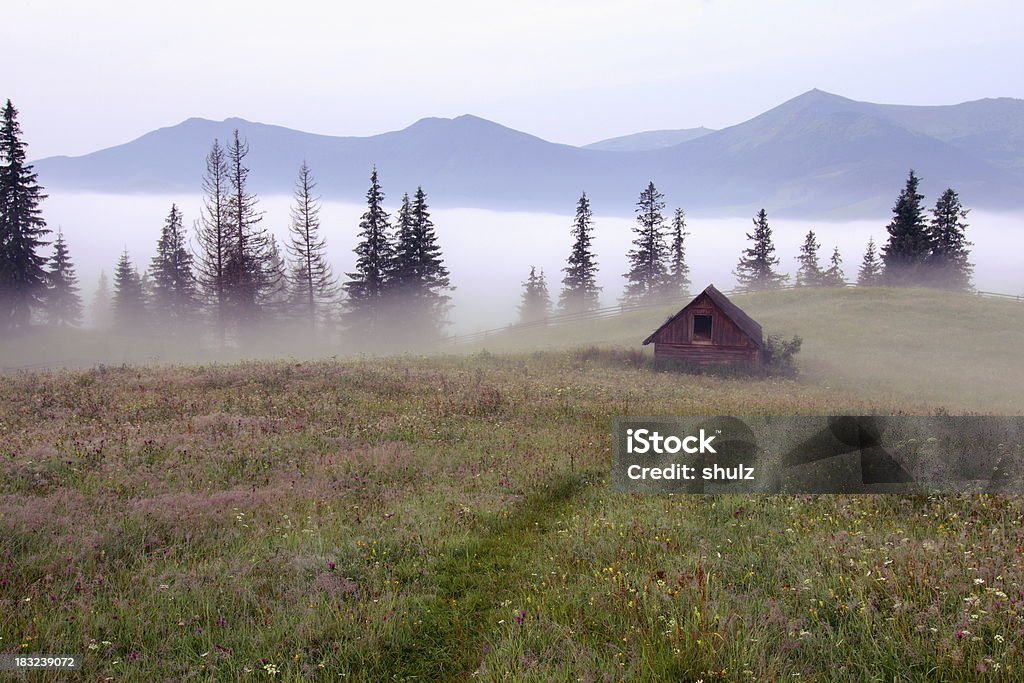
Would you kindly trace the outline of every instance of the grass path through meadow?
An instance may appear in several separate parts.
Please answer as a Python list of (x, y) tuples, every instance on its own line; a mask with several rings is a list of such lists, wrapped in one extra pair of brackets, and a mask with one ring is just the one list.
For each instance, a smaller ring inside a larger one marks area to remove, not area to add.
[[(471, 542), (453, 550), (435, 572), (437, 583), (437, 594), (418, 600), (413, 612), (395, 626), (386, 645), (376, 653), (376, 661), (367, 662), (368, 676), (373, 679), (385, 671), (389, 680), (404, 680), (408, 678), (453, 679), (464, 678), (476, 669), (487, 645), (488, 635), (500, 618), (495, 607), (496, 599), (500, 594), (521, 588), (533, 563), (525, 561), (525, 556), (533, 551), (539, 539), (552, 531), (552, 521), (588, 483), (584, 475), (559, 477), (541, 485), (513, 511), (495, 517), (489, 522), (490, 531)], [(363, 672), (355, 670), (356, 678), (363, 677)]]

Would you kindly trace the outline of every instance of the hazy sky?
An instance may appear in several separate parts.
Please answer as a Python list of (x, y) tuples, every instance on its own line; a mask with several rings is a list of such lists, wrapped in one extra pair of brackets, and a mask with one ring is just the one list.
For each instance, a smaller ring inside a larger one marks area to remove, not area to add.
[(423, 117), (472, 113), (551, 140), (576, 144), (647, 129), (730, 126), (813, 87), (864, 100), (889, 103), (944, 104), (985, 97), (1024, 97), (1023, 5), (1016, 1), (857, 1), (555, 0), (319, 3), (194, 1), (110, 2), (5, 2), (0, 30), (0, 97), (10, 97), (19, 109), (32, 157), (82, 153), (123, 142), (150, 130), (196, 116), (217, 119), (234, 116), (326, 134), (365, 135), (401, 128)]

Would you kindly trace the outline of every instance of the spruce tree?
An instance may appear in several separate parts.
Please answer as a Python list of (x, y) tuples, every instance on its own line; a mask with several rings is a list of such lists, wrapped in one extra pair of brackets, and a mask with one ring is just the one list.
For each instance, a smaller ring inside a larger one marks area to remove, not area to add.
[(623, 298), (623, 303), (644, 302), (655, 300), (661, 296), (668, 271), (666, 266), (667, 248), (664, 239), (665, 228), (662, 211), (665, 207), (664, 197), (656, 188), (652, 181), (647, 188), (641, 192), (636, 209), (637, 226), (634, 227), (635, 238), (633, 242), (634, 248), (628, 252), (630, 271), (624, 275), (627, 283)]
[(401, 202), (395, 221), (394, 245), (391, 262), (388, 267), (386, 278), (390, 293), (401, 299), (410, 294), (416, 278), (415, 267), (416, 242), (412, 212), (412, 203), (408, 193), (404, 193)]
[(876, 246), (872, 236), (869, 241), (858, 272), (857, 286), (874, 286), (880, 284), (882, 272), (881, 265), (877, 255)]
[(314, 195), (316, 183), (307, 164), (303, 162), (300, 168), (294, 191), (294, 205), (291, 210), (290, 240), (286, 246), (294, 261), (289, 283), (292, 312), (312, 328), (316, 327), (318, 319), (324, 317), (327, 308), (338, 299), (337, 284), (326, 258), (326, 244), (320, 233), (320, 198)]
[(450, 298), (445, 292), (451, 289), (449, 273), (444, 263), (423, 189), (418, 187), (413, 200), (404, 195), (397, 219), (396, 237), (387, 286), (392, 304), (414, 334), (431, 338), (438, 337), (445, 323)]
[(543, 270), (538, 274), (535, 267), (531, 266), (529, 277), (523, 284), (523, 290), (521, 303), (519, 307), (520, 323), (529, 323), (538, 321), (547, 317), (550, 312), (551, 304), (547, 283)]
[(266, 317), (282, 319), (290, 303), (289, 282), (287, 271), (287, 266), (279, 248), (276, 238), (273, 234), (267, 234), (266, 256), (262, 259), (261, 286), (258, 292), (258, 302), (266, 312)]
[(559, 305), (564, 312), (577, 313), (598, 308), (600, 288), (596, 285), (597, 262), (592, 249), (593, 229), (592, 213), (588, 197), (584, 191), (577, 202), (576, 215), (570, 233), (573, 239), (573, 245), (565, 266)]
[(43, 240), (48, 233), (39, 205), (45, 197), (32, 165), (26, 163), (26, 144), (21, 138), (22, 131), (17, 119), (17, 111), (9, 99), (3, 109), (0, 127), (0, 333), (16, 328), (27, 328), (31, 323), (33, 311), (42, 307), (47, 285), (46, 258), (38, 251), (48, 243)]
[(257, 209), (258, 198), (247, 190), (249, 170), (244, 161), (249, 151), (248, 143), (243, 141), (236, 128), (226, 153), (227, 171), (229, 186), (227, 213), (230, 239), (227, 260), (225, 266), (227, 297), (233, 316), (241, 323), (255, 322), (259, 315), (258, 307), (265, 290), (272, 285), (273, 276), (268, 267), (269, 241), (266, 234), (259, 226), (263, 213)]
[(845, 286), (845, 275), (841, 267), (842, 259), (837, 245), (830, 259), (830, 263), (829, 268), (822, 274), (822, 284), (831, 287), (841, 287)]
[(173, 203), (158, 240), (156, 253), (151, 262), (150, 270), (152, 277), (152, 316), (165, 328), (177, 330), (193, 321), (197, 303), (195, 277), (192, 268), (192, 256), (187, 247), (187, 240), (181, 213)]
[(382, 331), (387, 282), (393, 263), (394, 250), (389, 238), (390, 218), (383, 206), (384, 195), (379, 182), (376, 167), (370, 177), (371, 184), (367, 192), (367, 209), (362, 216), (359, 225), (359, 241), (353, 252), (357, 255), (355, 271), (346, 274), (349, 280), (342, 284), (347, 296), (345, 303), (345, 324), (351, 330), (365, 335), (376, 336)]
[(53, 256), (49, 259), (48, 288), (45, 295), (46, 312), (50, 323), (63, 327), (80, 325), (82, 316), (82, 302), (79, 293), (78, 281), (73, 264), (70, 258), (69, 251), (61, 231), (59, 231), (53, 243)]
[(931, 251), (931, 242), (922, 201), (925, 197), (918, 192), (919, 179), (912, 169), (893, 209), (893, 217), (887, 228), (889, 238), (882, 250), (882, 259), (884, 266), (883, 278), (886, 283), (892, 285), (912, 285), (921, 282), (923, 266)]
[(108, 278), (105, 273), (105, 271), (101, 271), (93, 297), (90, 313), (91, 313), (92, 328), (100, 330), (108, 330), (113, 324), (113, 314), (112, 301)]
[(820, 246), (814, 233), (811, 229), (807, 234), (804, 242), (796, 259), (800, 263), (796, 276), (796, 286), (816, 286), (822, 284), (824, 275), (821, 269), (818, 256), (818, 250)]
[(929, 230), (930, 234), (931, 252), (926, 261), (929, 283), (939, 287), (957, 290), (970, 290), (973, 268), (969, 260), (969, 247), (973, 244), (966, 239), (965, 231), (968, 226), (966, 219), (969, 209), (963, 208), (957, 193), (951, 188), (946, 190), (936, 202)]
[(682, 208), (677, 208), (672, 221), (671, 230), (671, 242), (669, 246), (669, 264), (664, 291), (664, 296), (669, 300), (688, 297), (690, 284), (689, 275), (689, 268), (685, 259), (685, 238), (689, 233), (685, 232), (685, 214)]
[(148, 269), (139, 273), (136, 267), (136, 272), (139, 276), (139, 280), (142, 292), (144, 307), (148, 316), (149, 309), (153, 298), (153, 283)]
[(774, 268), (779, 262), (779, 258), (774, 256), (775, 248), (772, 238), (772, 231), (768, 223), (766, 211), (762, 208), (753, 220), (755, 231), (746, 235), (753, 245), (744, 250), (734, 272), (739, 290), (754, 291), (779, 287), (789, 279), (787, 275), (777, 273)]
[(145, 298), (142, 282), (138, 272), (132, 264), (126, 248), (122, 254), (117, 264), (114, 275), (113, 320), (116, 327), (122, 331), (137, 331), (144, 321), (145, 315)]
[(229, 216), (229, 188), (228, 167), (224, 149), (216, 138), (206, 158), (206, 166), (202, 186), (204, 196), (202, 214), (196, 231), (199, 250), (197, 265), (198, 280), (207, 305), (224, 342), (223, 336), (228, 317), (228, 293), (229, 289), (227, 267), (231, 249), (232, 238)]
[(418, 246), (417, 270), (420, 280), (421, 292), (434, 297), (433, 304), (446, 309), (450, 297), (442, 294), (443, 291), (453, 289), (450, 284), (450, 274), (444, 262), (431, 217), (424, 190), (418, 186), (414, 197), (412, 214), (414, 229)]

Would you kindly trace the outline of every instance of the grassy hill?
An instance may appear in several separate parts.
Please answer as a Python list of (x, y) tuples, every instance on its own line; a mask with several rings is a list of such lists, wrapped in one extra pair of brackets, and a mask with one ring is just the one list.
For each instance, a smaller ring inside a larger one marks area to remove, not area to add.
[[(572, 351), (170, 367), (124, 367), (0, 376), (0, 652), (82, 654), (88, 680), (428, 680), (805, 680), (977, 680), (980, 671), (1017, 681), (1024, 672), (1021, 538), (1024, 510), (1020, 496), (645, 496), (613, 494), (609, 483), (611, 418), (616, 415), (888, 413), (937, 409), (922, 399), (892, 403), (818, 383), (658, 373), (617, 361), (617, 355)], [(787, 295), (771, 299), (776, 311), (802, 333), (805, 304)], [(810, 358), (830, 358), (812, 342)]]
[[(762, 324), (766, 334), (802, 337), (803, 347), (797, 358), (800, 383), (842, 391), (893, 404), (920, 401), (956, 412), (972, 411), (1017, 414), (1024, 412), (1024, 321), (1024, 302), (923, 289), (847, 288), (836, 290), (811, 288), (738, 295), (731, 298)], [(44, 330), (5, 341), (0, 351), (0, 372), (64, 367), (87, 369), (97, 365), (146, 364), (229, 363), (247, 359), (359, 357), (334, 339), (308, 343), (291, 333), (271, 330), (243, 348), (220, 349), (215, 345), (200, 346), (198, 337), (130, 337), (79, 330), (55, 332)], [(460, 344), (422, 351), (432, 354), (515, 353), (595, 347), (650, 352), (652, 347), (641, 347), (642, 340), (685, 302), (676, 305), (631, 312), (609, 318), (503, 332), (470, 344)]]
[[(797, 358), (802, 382), (853, 392), (891, 402), (921, 400), (953, 410), (990, 411), (1019, 414), (1024, 410), (1024, 302), (924, 289), (846, 288), (838, 290), (810, 288), (736, 295), (730, 298), (763, 325), (766, 334), (799, 335), (804, 344)], [(613, 318), (514, 331), (490, 337), (469, 347), (497, 352), (515, 352), (594, 345), (606, 347), (639, 348), (642, 340), (685, 302), (675, 306), (631, 312)]]

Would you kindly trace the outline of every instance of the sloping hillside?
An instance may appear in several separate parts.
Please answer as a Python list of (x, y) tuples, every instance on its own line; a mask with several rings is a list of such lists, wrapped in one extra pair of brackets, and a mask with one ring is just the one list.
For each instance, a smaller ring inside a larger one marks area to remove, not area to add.
[[(924, 289), (850, 288), (841, 290), (801, 289), (732, 296), (732, 300), (763, 325), (766, 334), (802, 337), (803, 347), (797, 358), (802, 381), (855, 392), (883, 401), (922, 400), (956, 409), (1024, 412), (1024, 354), (1024, 301), (1000, 300)], [(496, 336), (474, 346), (496, 352), (597, 345), (640, 349), (642, 340), (685, 301), (676, 306), (632, 312), (615, 318), (528, 329)]]

